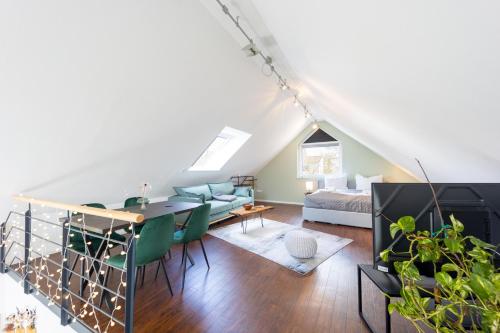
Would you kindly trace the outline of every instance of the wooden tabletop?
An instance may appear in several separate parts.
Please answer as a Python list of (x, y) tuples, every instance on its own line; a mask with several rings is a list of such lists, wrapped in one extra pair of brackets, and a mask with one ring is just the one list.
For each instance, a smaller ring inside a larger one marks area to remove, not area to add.
[(243, 207), (235, 210), (230, 211), (231, 214), (238, 216), (244, 216), (252, 214), (260, 213), (267, 210), (274, 208), (275, 207), (269, 206), (265, 206), (261, 205), (263, 206), (255, 206), (251, 209), (249, 210), (245, 210)]
[[(162, 202), (151, 203), (147, 205), (145, 210), (141, 210), (140, 206), (136, 206), (118, 209), (118, 211), (123, 211), (144, 214), (144, 223), (147, 223), (147, 219), (149, 219), (168, 214), (179, 214), (189, 212), (201, 205), (197, 203), (179, 202), (172, 202), (164, 201)], [(115, 230), (128, 228), (130, 226), (130, 222), (107, 218), (90, 215), (85, 215), (85, 219), (80, 215), (71, 216), (71, 226), (79, 228), (84, 228), (84, 224), (87, 231), (94, 232), (100, 234), (104, 234), (111, 230)]]

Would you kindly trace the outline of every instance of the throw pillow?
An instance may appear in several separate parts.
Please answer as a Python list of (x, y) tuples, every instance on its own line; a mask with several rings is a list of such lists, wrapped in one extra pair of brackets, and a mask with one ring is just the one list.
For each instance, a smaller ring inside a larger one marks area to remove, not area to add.
[(365, 177), (361, 175), (357, 174), (356, 174), (355, 178), (356, 182), (356, 189), (359, 190), (371, 192), (371, 185), (372, 183), (376, 183), (383, 182), (383, 177), (384, 176), (380, 175), (369, 177)]
[(214, 194), (213, 197), (216, 200), (228, 202), (231, 202), (237, 199), (238, 198), (234, 195), (218, 194)]
[(216, 194), (220, 193), (229, 195), (234, 193), (234, 186), (232, 182), (224, 182), (222, 183), (209, 183), (208, 185), (210, 189), (211, 193)]
[(197, 185), (199, 186), (178, 187), (174, 187), (175, 192), (179, 195), (182, 196), (189, 196), (188, 192), (189, 193), (198, 195), (203, 194), (204, 194), (206, 200), (211, 200), (212, 194), (208, 185)]
[(250, 197), (250, 187), (246, 186), (235, 187), (234, 195), (241, 197)]
[(325, 189), (332, 191), (339, 190), (346, 190), (347, 188), (347, 175), (336, 175), (332, 176), (325, 176), (324, 179), (324, 185)]
[(201, 194), (189, 193), (191, 192), (185, 192), (185, 195), (183, 196), (197, 198), (201, 200), (203, 204), (204, 204), (206, 199), (204, 194), (203, 193)]

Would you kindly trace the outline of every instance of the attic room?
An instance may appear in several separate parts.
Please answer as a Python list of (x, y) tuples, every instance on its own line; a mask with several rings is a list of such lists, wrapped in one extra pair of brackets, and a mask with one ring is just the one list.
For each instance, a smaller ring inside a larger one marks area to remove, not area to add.
[(499, 93), (500, 89), (499, 2), (490, 0), (394, 1), (175, 0), (169, 1), (1, 1), (0, 9), (0, 108), (2, 165), (0, 195), (0, 332), (112, 332), (500, 332), (500, 178)]

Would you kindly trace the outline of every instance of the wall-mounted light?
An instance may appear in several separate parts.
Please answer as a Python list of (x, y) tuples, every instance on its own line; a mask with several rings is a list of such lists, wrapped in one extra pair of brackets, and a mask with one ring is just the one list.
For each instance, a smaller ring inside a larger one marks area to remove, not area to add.
[(247, 57), (251, 57), (255, 56), (259, 54), (259, 51), (255, 44), (252, 42), (250, 43), (241, 49), (246, 55)]
[[(233, 16), (228, 7), (222, 3), (222, 0), (215, 0), (219, 5), (225, 15), (227, 15), (248, 42), (249, 44), (242, 48), (242, 50), (248, 57), (259, 56), (264, 62), (262, 69), (262, 73), (267, 76), (271, 76), (274, 75), (278, 81), (278, 84), (281, 90), (288, 91), (292, 94), (294, 94), (294, 105), (297, 107), (301, 106), (306, 118), (312, 118), (316, 123), (316, 120), (307, 108), (306, 104), (298, 95), (297, 90), (287, 84), (287, 81), (276, 68), (271, 57), (264, 54), (264, 52), (260, 50), (254, 42), (250, 35), (239, 22), (239, 17)], [(263, 68), (269, 69), (269, 73), (265, 72)]]

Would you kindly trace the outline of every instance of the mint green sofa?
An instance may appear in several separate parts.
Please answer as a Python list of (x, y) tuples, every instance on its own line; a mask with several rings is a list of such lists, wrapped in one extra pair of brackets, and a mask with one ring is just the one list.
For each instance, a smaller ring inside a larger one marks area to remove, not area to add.
[[(254, 204), (254, 192), (252, 188), (247, 186), (235, 187), (232, 182), (225, 182), (221, 183), (211, 183), (185, 187), (174, 187), (174, 189), (177, 194), (168, 198), (168, 201), (173, 202), (183, 202), (206, 203), (210, 203), (211, 207), (209, 221), (212, 223), (227, 218), (231, 216), (230, 211), (239, 208), (248, 203)], [(236, 200), (230, 202), (226, 201), (221, 201), (214, 198), (214, 195), (236, 195)]]

